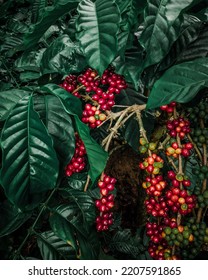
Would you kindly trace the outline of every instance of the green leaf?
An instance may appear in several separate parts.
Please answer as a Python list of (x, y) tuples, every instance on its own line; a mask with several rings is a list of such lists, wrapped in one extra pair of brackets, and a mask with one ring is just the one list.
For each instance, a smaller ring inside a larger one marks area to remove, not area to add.
[(84, 189), (85, 183), (86, 185), (87, 175), (88, 175), (86, 171), (85, 173), (81, 172), (83, 173), (75, 173), (71, 176), (67, 178), (67, 186), (77, 190), (83, 191)]
[(79, 72), (83, 70), (86, 65), (85, 61), (81, 53), (77, 44), (73, 43), (69, 37), (65, 34), (57, 38), (47, 49), (43, 55), (43, 57), (41, 63), (41, 70), (43, 74), (57, 72), (65, 75), (74, 72)]
[(0, 205), (0, 211), (1, 215), (0, 224), (0, 237), (11, 234), (11, 233), (15, 231), (21, 226), (31, 217), (32, 213), (33, 212), (22, 212), (22, 210), (18, 208), (14, 205), (9, 202), (10, 201), (6, 201), (1, 204)]
[(182, 0), (184, 1), (178, 0), (166, 0), (161, 2), (168, 2), (165, 5), (165, 10), (164, 14), (165, 16), (168, 20), (169, 24), (172, 24), (175, 20), (185, 8), (187, 8), (196, 0)]
[(6, 52), (6, 56), (10, 57), (14, 55), (17, 51), (18, 46), (20, 46), (21, 45), (23, 41), (22, 36), (18, 36), (13, 34), (11, 35), (7, 35), (4, 39), (4, 43), (0, 45), (0, 51)]
[(116, 2), (119, 8), (121, 16), (120, 26), (120, 30), (118, 34), (118, 51), (121, 56), (123, 56), (128, 46), (129, 42), (133, 42), (134, 38), (134, 34), (137, 30), (139, 22), (139, 18), (138, 15), (143, 12), (144, 9), (147, 4), (147, 1), (127, 0), (116, 0)]
[(32, 3), (32, 23), (36, 23), (41, 20), (41, 18), (43, 15), (44, 9), (46, 5), (46, 0), (34, 0)]
[(56, 85), (52, 84), (47, 85), (42, 87), (42, 89), (55, 95), (60, 98), (63, 105), (67, 113), (74, 116), (75, 121), (77, 130), (80, 137), (84, 143), (87, 153), (88, 160), (90, 165), (89, 175), (93, 184), (94, 182), (104, 169), (108, 158), (108, 155), (98, 143), (91, 137), (89, 127), (82, 122), (77, 115), (81, 116), (82, 110), (80, 100), (69, 93), (60, 87)]
[(114, 59), (113, 65), (115, 66), (116, 70), (116, 72), (124, 76), (126, 81), (129, 83), (132, 83), (136, 90), (138, 90), (139, 80), (142, 70), (142, 66), (143, 52), (141, 49), (137, 48), (133, 48), (129, 50), (128, 49), (125, 53), (125, 55), (123, 58), (119, 57), (115, 60)]
[(149, 96), (147, 104), (147, 109), (156, 108), (162, 105), (170, 103), (171, 101), (175, 101), (179, 103), (184, 103), (188, 102), (195, 97), (199, 90), (203, 88), (208, 86), (208, 58), (201, 58), (193, 61), (187, 62), (182, 63), (174, 66), (167, 70), (162, 76), (154, 85)]
[(40, 117), (46, 126), (49, 134), (52, 136), (54, 147), (56, 151), (60, 161), (64, 166), (70, 161), (74, 154), (75, 144), (74, 134), (74, 130), (71, 118), (65, 111), (61, 102), (56, 96), (48, 95), (43, 96), (36, 96), (34, 99), (34, 107), (40, 116)]
[(76, 255), (72, 247), (68, 244), (55, 235), (53, 231), (47, 231), (38, 235), (37, 241), (43, 260), (72, 260), (76, 259)]
[(81, 121), (77, 116), (73, 116), (75, 117), (76, 126), (80, 137), (84, 143), (86, 150), (89, 163), (90, 166), (89, 175), (91, 179), (91, 185), (93, 185), (93, 184), (97, 178), (102, 173), (105, 168), (107, 161), (108, 157), (108, 153), (104, 151), (102, 147), (90, 136), (90, 132), (88, 126), (81, 122)]
[(19, 89), (13, 89), (9, 90), (0, 92), (0, 121), (2, 121), (6, 119), (9, 115), (10, 113), (19, 101), (26, 96), (30, 95), (29, 94), (29, 92), (25, 90)]
[(140, 37), (139, 36), (139, 41), (146, 50), (146, 56), (144, 64), (144, 67), (147, 67), (153, 64), (158, 63), (161, 59), (165, 57), (173, 43), (175, 42), (180, 33), (181, 19), (176, 17), (174, 19), (173, 16), (170, 24), (164, 13), (167, 13), (166, 7), (168, 3), (173, 0), (149, 0), (145, 15), (145, 22), (143, 31)]
[(6, 2), (2, 4), (1, 2), (1, 6), (0, 9), (1, 7), (0, 12), (0, 18), (2, 18), (6, 16), (7, 12), (7, 11), (11, 5), (13, 1), (11, 0), (7, 0)]
[(117, 6), (113, 1), (105, 0), (98, 0), (95, 2), (88, 0), (82, 0), (78, 6), (78, 10), (79, 16), (77, 20), (77, 30), (78, 32), (77, 37), (80, 42), (89, 65), (98, 71), (100, 75), (102, 74), (115, 57), (117, 52), (117, 34), (119, 27), (120, 15), (119, 10)]
[(137, 236), (135, 236), (133, 237), (130, 230), (128, 229), (124, 229), (116, 232), (114, 236), (106, 236), (106, 240), (110, 249), (114, 251), (118, 251), (118, 252), (122, 253), (135, 257), (135, 258), (138, 257), (144, 249), (142, 245), (142, 239)]
[(65, 242), (68, 244), (70, 244), (75, 251), (77, 256), (78, 256), (79, 249), (78, 248), (77, 241), (75, 233), (74, 228), (69, 222), (58, 213), (53, 213), (50, 217), (50, 221), (49, 219), (50, 225), (54, 233)]
[(25, 98), (21, 99), (12, 111), (7, 119), (3, 128), (1, 137), (2, 157), (1, 183), (9, 200), (21, 209), (25, 207), (29, 209), (33, 208), (44, 199), (44, 194), (55, 187), (58, 174), (59, 165), (58, 162), (51, 138), (42, 122), (39, 118), (37, 113), (33, 110), (32, 96), (26, 96)]
[(54, 95), (61, 99), (65, 109), (65, 111), (67, 107), (67, 112), (72, 115), (77, 115), (81, 117), (82, 113), (82, 106), (81, 102), (78, 98), (71, 94), (70, 94), (65, 90), (59, 86), (55, 84), (47, 84), (42, 87), (42, 90), (46, 90), (45, 91)]
[[(159, 71), (163, 71), (171, 66), (178, 60), (180, 64), (180, 60), (183, 56), (183, 52), (187, 50), (192, 42), (196, 40), (200, 36), (202, 27), (202, 23), (194, 18), (190, 17), (184, 19), (184, 26), (182, 31), (176, 42), (173, 45), (167, 56), (165, 58), (160, 64), (158, 69)], [(200, 54), (201, 56), (201, 51)]]
[(26, 70), (31, 71), (35, 71), (39, 72), (40, 70), (40, 64), (43, 54), (44, 53), (46, 49), (44, 48), (37, 51), (30, 51), (32, 52), (27, 51), (22, 54), (15, 62), (15, 68), (16, 66), (17, 70), (22, 71)]
[(40, 77), (40, 73), (39, 72), (29, 71), (23, 71), (25, 72), (21, 72), (19, 77), (20, 81), (25, 83), (28, 82), (36, 80)]
[(68, 222), (76, 228), (79, 232), (85, 236), (89, 233), (89, 228), (94, 224), (96, 215), (94, 202), (90, 196), (85, 192), (69, 188), (62, 191), (61, 192), (62, 196), (68, 200), (68, 201), (67, 205), (62, 204), (52, 209), (53, 212), (58, 214), (68, 221)]
[(81, 234), (78, 231), (77, 236), (79, 242), (80, 250), (80, 259), (83, 260), (97, 260), (99, 255), (100, 249), (100, 242), (99, 237), (96, 231), (92, 229), (91, 230), (88, 236), (86, 237), (85, 237)]
[(24, 37), (24, 44), (18, 49), (23, 50), (25, 50), (31, 48), (36, 44), (38, 43), (41, 38), (50, 26), (54, 24), (58, 18), (59, 18), (72, 10), (78, 6), (79, 0), (56, 0), (54, 4), (54, 5), (46, 7), (42, 12), (42, 16), (39, 21), (35, 24), (31, 25), (30, 29), (31, 29)]
[(193, 60), (198, 58), (205, 57), (208, 55), (208, 33), (207, 26), (205, 26), (198, 35), (197, 39), (190, 44), (186, 49), (177, 56), (177, 63), (180, 63)]

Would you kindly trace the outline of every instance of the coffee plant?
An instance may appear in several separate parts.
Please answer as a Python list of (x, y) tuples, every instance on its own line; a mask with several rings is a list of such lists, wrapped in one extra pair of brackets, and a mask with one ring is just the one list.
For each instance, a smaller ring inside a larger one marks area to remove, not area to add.
[(46, 260), (92, 260), (96, 259), (167, 260), (207, 259), (208, 243), (208, 103), (208, 0), (202, 0), (16, 0), (2, 0), (0, 4), (0, 246), (0, 259), (21, 260), (33, 259)]

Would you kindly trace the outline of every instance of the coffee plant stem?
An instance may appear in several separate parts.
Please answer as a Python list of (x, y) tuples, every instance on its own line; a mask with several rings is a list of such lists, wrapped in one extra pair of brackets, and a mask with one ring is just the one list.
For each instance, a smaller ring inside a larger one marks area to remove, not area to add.
[(198, 156), (200, 161), (204, 160), (203, 159), (200, 151), (197, 146), (194, 142), (191, 136), (189, 135), (191, 134), (187, 134), (187, 136), (189, 140), (193, 145), (196, 152)]
[(13, 260), (14, 260), (19, 256), (22, 249), (26, 243), (28, 239), (34, 231), (36, 225), (45, 209), (46, 209), (49, 202), (52, 197), (57, 190), (57, 189), (59, 185), (58, 183), (57, 186), (57, 187), (53, 189), (43, 205), (42, 205), (40, 210), (33, 224), (28, 230), (28, 232), (24, 239), (16, 251), (14, 255)]
[(128, 108), (124, 110), (123, 110), (115, 124), (113, 128), (109, 129), (111, 130), (111, 132), (103, 141), (102, 145), (105, 146), (105, 151), (108, 151), (109, 150), (109, 146), (111, 142), (113, 137), (116, 135), (119, 128), (123, 119), (128, 112), (129, 108)]
[(144, 128), (142, 120), (141, 113), (142, 112), (138, 111), (136, 113), (136, 117), (139, 125), (140, 131), (141, 136), (145, 139), (148, 144), (149, 142), (149, 141), (146, 135), (146, 130)]
[(87, 178), (84, 188), (84, 192), (86, 192), (88, 188), (90, 181), (90, 176), (88, 174)]
[[(178, 172), (179, 174), (183, 174), (182, 158), (182, 157), (179, 153), (178, 160)], [(181, 142), (179, 136), (177, 136), (177, 142), (180, 148), (182, 147)]]
[(125, 120), (124, 118), (129, 112), (131, 116), (136, 112), (140, 112), (146, 108), (146, 104), (143, 105), (133, 105), (129, 107), (128, 107), (122, 111), (117, 113), (113, 113), (112, 116), (113, 120), (114, 119), (117, 117), (118, 117), (118, 119), (115, 124), (113, 128), (109, 129), (111, 130), (111, 133), (103, 140), (102, 145), (103, 146), (104, 146), (106, 151), (110, 150), (109, 149), (109, 146), (113, 138), (117, 133), (118, 129), (129, 119), (129, 117), (128, 115)]

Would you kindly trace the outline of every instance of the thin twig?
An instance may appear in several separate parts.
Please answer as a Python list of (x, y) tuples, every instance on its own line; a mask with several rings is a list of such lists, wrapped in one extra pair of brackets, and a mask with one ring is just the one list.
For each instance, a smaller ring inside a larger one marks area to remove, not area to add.
[(84, 189), (84, 192), (86, 192), (88, 188), (90, 181), (90, 176), (88, 174), (86, 182)]

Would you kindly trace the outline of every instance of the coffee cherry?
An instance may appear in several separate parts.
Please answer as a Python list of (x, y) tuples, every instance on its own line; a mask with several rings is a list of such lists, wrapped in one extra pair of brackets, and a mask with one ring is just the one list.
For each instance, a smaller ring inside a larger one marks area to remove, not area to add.
[(169, 132), (170, 136), (174, 138), (178, 135), (182, 140), (188, 132), (189, 134), (191, 130), (190, 127), (190, 122), (181, 117), (177, 118), (179, 119), (169, 120), (166, 125), (166, 126)]
[(79, 138), (78, 134), (75, 134), (75, 152), (73, 157), (68, 165), (66, 166), (65, 171), (65, 175), (69, 177), (70, 176), (75, 173), (79, 173), (80, 172), (85, 168), (86, 164), (86, 160), (85, 158), (86, 152), (84, 144), (80, 138)]
[(105, 174), (103, 174), (102, 179), (101, 177), (97, 184), (100, 190), (100, 192), (101, 198), (95, 201), (95, 204), (99, 211), (99, 215), (96, 219), (96, 227), (97, 231), (106, 231), (110, 228), (108, 227), (113, 224), (113, 214), (111, 210), (114, 206), (114, 194), (110, 193), (110, 192), (114, 190), (116, 179)]

